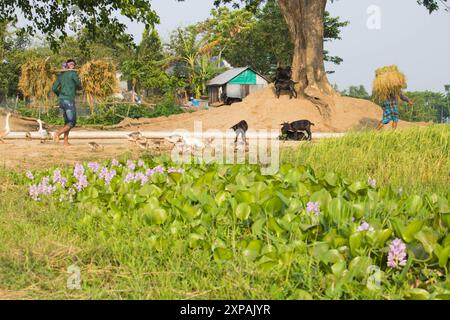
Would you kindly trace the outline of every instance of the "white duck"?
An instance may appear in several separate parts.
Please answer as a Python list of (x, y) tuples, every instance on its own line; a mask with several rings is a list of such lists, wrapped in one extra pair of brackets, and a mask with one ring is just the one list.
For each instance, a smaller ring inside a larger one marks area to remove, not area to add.
[(9, 123), (9, 119), (11, 115), (11, 113), (8, 113), (6, 117), (5, 127), (4, 130), (0, 130), (0, 141), (3, 143), (5, 143), (3, 139), (11, 132)]
[(39, 118), (37, 121), (39, 125), (38, 135), (39, 134), (41, 138), (41, 143), (43, 143), (50, 138), (50, 136), (47, 130), (43, 128), (43, 123)]

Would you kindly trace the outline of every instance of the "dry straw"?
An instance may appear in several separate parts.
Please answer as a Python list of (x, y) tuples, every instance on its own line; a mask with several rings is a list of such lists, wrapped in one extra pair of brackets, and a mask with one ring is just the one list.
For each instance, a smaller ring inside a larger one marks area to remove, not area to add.
[(35, 101), (48, 107), (48, 100), (52, 85), (56, 78), (56, 76), (52, 73), (51, 66), (48, 59), (38, 58), (33, 57), (28, 59), (21, 67), (21, 76), (19, 82), (19, 88), (25, 97), (31, 97), (35, 98)]
[(383, 102), (390, 99), (392, 97), (398, 99), (403, 89), (407, 88), (406, 87), (406, 79), (405, 75), (401, 72), (397, 66), (393, 65), (380, 68), (376, 70), (376, 77), (373, 83), (373, 93), (375, 100), (379, 103)]
[(80, 73), (79, 73), (83, 88), (85, 94), (92, 111), (95, 102), (101, 101), (119, 91), (119, 83), (117, 78), (115, 65), (109, 60), (91, 60), (80, 68)]

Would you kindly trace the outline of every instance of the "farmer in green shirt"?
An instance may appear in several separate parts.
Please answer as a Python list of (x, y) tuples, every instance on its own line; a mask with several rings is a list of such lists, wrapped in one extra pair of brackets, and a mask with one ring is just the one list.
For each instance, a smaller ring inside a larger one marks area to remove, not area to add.
[(74, 69), (76, 64), (74, 60), (70, 59), (66, 62), (67, 69), (59, 75), (52, 88), (53, 92), (58, 96), (60, 109), (63, 111), (64, 120), (65, 124), (63, 128), (54, 135), (54, 141), (59, 143), (59, 137), (64, 133), (64, 145), (69, 146), (68, 138), (70, 130), (75, 127), (77, 118), (75, 102), (76, 91), (81, 89), (81, 82), (78, 73)]

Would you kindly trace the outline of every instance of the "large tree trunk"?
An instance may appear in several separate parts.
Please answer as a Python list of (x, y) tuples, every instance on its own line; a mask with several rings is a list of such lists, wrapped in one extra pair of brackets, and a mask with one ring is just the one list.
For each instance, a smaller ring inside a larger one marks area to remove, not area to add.
[(294, 53), (292, 65), (293, 79), (298, 82), (298, 88), (302, 96), (310, 100), (318, 107), (320, 112), (325, 118), (329, 118), (331, 110), (330, 106), (333, 102), (332, 98), (335, 93), (327, 78), (324, 65), (324, 17), (327, 0), (278, 0), (281, 10), (289, 28), (294, 47)]

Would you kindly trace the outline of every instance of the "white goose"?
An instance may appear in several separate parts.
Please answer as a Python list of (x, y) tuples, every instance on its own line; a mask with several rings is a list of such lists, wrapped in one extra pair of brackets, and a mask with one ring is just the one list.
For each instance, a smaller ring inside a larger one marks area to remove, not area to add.
[(6, 117), (5, 128), (4, 130), (0, 130), (0, 141), (3, 143), (5, 143), (3, 139), (11, 132), (9, 123), (9, 119), (11, 115), (11, 113), (8, 113)]
[(41, 143), (43, 143), (50, 138), (50, 136), (47, 130), (43, 128), (43, 123), (39, 118), (37, 121), (39, 125), (38, 135), (39, 134), (41, 138)]

